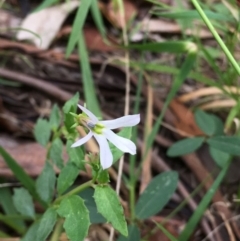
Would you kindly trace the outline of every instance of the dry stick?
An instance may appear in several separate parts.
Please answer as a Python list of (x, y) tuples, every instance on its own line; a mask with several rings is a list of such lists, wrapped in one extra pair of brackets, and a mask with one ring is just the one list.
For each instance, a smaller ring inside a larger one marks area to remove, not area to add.
[[(126, 62), (125, 63), (126, 83), (125, 88), (126, 88), (125, 93), (125, 104), (124, 115), (128, 115), (129, 114), (130, 92), (130, 76), (129, 53), (127, 49), (125, 52), (125, 58)], [(121, 22), (123, 37), (123, 41), (125, 46), (128, 46), (128, 41), (127, 30), (125, 20), (125, 12), (123, 8), (123, 2), (118, 2), (119, 12), (119, 18)], [(124, 160), (124, 156), (122, 156), (119, 162), (118, 173), (118, 178), (116, 187), (116, 191), (119, 196), (119, 192), (121, 184), (121, 180), (123, 168)], [(110, 232), (109, 241), (111, 241), (113, 240), (114, 232), (114, 228), (112, 227)], [(122, 0), (118, 0), (120, 1)]]
[[(146, 149), (146, 139), (150, 132), (152, 127), (153, 115), (153, 94), (152, 85), (151, 87), (149, 83), (148, 86), (148, 94), (149, 98), (147, 100), (147, 117), (146, 115), (144, 126), (145, 124), (144, 133), (144, 140), (145, 138), (143, 145), (142, 154), (145, 153)], [(141, 179), (140, 192), (141, 193), (143, 192), (151, 180), (152, 176), (151, 175), (151, 160), (152, 148), (150, 148), (147, 152), (146, 158), (145, 159), (143, 163)]]

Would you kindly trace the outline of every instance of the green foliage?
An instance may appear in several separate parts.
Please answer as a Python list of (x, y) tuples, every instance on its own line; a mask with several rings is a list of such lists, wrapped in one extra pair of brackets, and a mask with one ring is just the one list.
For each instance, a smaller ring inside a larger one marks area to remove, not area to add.
[(63, 144), (60, 138), (57, 138), (52, 142), (49, 153), (50, 158), (56, 166), (60, 169), (64, 168), (63, 167), (63, 163), (62, 154)]
[(165, 172), (158, 175), (152, 179), (152, 180), (144, 191), (139, 198), (135, 207), (135, 212), (136, 216), (140, 219), (146, 219), (156, 214), (161, 211), (170, 199), (175, 191), (177, 187), (178, 179), (178, 175), (177, 173), (173, 171), (168, 171), (170, 172)]
[(37, 232), (39, 228), (40, 223), (41, 222), (37, 221), (33, 223), (28, 230), (24, 236), (21, 240), (22, 241), (35, 241), (37, 237)]
[(195, 119), (197, 124), (204, 133), (210, 136), (213, 136), (211, 135), (215, 134), (216, 125), (215, 124), (215, 120), (213, 116), (213, 115), (208, 114), (200, 109), (195, 112)]
[(87, 0), (89, 1), (82, 1), (80, 5), (79, 3), (79, 7), (73, 24), (72, 29), (67, 46), (66, 51), (66, 57), (68, 58), (74, 49), (78, 41), (80, 33), (83, 27), (87, 14), (92, 3), (92, 0)]
[(86, 206), (90, 213), (90, 222), (94, 224), (103, 223), (107, 222), (106, 221), (106, 220), (97, 210), (96, 204), (94, 199), (93, 197), (94, 193), (94, 189), (92, 188), (88, 188), (84, 190), (79, 194), (82, 199), (83, 199)]
[(43, 171), (37, 179), (36, 184), (36, 189), (40, 197), (44, 202), (49, 203), (51, 202), (54, 192), (55, 184), (56, 179), (55, 172), (52, 165), (47, 161), (46, 162)]
[(231, 156), (227, 153), (220, 150), (216, 149), (212, 147), (209, 148), (209, 149), (211, 156), (219, 167), (223, 168), (230, 159)]
[(86, 236), (88, 232), (88, 229), (90, 225), (89, 215), (89, 211), (88, 210), (84, 204), (84, 201), (78, 196), (74, 195), (65, 199), (61, 202), (60, 206), (57, 211), (60, 216), (65, 217), (64, 225), (63, 225), (67, 235), (70, 240), (71, 241), (83, 241)]
[(74, 129), (70, 128), (75, 124), (74, 117), (68, 112), (76, 113), (78, 101), (79, 101), (79, 93), (77, 92), (71, 99), (66, 102), (62, 109), (64, 113), (64, 124), (66, 128), (69, 133), (73, 133), (74, 131)]
[[(81, 61), (80, 62), (84, 91), (87, 107), (89, 109), (98, 117), (102, 117), (97, 97), (91, 71), (89, 58), (88, 57), (87, 48), (85, 44), (84, 35), (81, 31), (79, 37), (78, 46), (78, 50)], [(90, 3), (93, 0), (89, 0)], [(79, 29), (78, 32), (79, 34)]]
[(34, 198), (38, 200), (44, 205), (46, 205), (45, 204), (41, 202), (37, 193), (35, 189), (35, 183), (34, 181), (22, 168), (4, 149), (0, 146), (0, 153), (2, 156), (4, 160), (10, 169), (11, 169), (15, 176), (28, 191), (32, 194)]
[(181, 140), (175, 143), (168, 149), (167, 154), (169, 156), (174, 157), (183, 155), (188, 154), (195, 151), (196, 150), (202, 145), (204, 141), (204, 137), (195, 137), (193, 138), (189, 138)]
[(236, 156), (240, 155), (240, 147), (239, 149), (240, 143), (240, 137), (238, 136), (216, 136), (208, 139), (207, 142), (210, 146), (211, 147), (221, 151), (227, 153), (231, 155), (236, 155)]
[(40, 144), (45, 147), (48, 143), (50, 138), (51, 132), (51, 130), (49, 122), (47, 120), (39, 118), (34, 128), (34, 134), (35, 138), (39, 144)]
[(84, 153), (82, 149), (82, 147), (72, 148), (71, 147), (71, 146), (74, 142), (71, 140), (67, 140), (66, 149), (67, 147), (67, 152), (69, 156), (69, 162), (71, 162), (75, 164), (79, 169), (83, 170), (84, 168)]
[(118, 230), (122, 235), (126, 236), (128, 235), (127, 224), (124, 215), (123, 209), (120, 202), (118, 197), (115, 191), (114, 191), (107, 185), (99, 185), (95, 187), (94, 198), (97, 206), (98, 212), (102, 214), (106, 219), (106, 220), (112, 224), (114, 228)]
[(128, 228), (128, 236), (126, 237), (122, 235), (120, 235), (117, 241), (139, 241), (141, 240), (140, 231), (138, 227), (136, 225), (132, 224), (133, 225), (129, 225)]
[(57, 182), (57, 190), (59, 195), (63, 194), (74, 182), (77, 177), (79, 173), (79, 169), (78, 168), (74, 163), (68, 162), (64, 168), (61, 171), (58, 177)]
[(59, 126), (61, 122), (61, 119), (59, 107), (55, 104), (54, 104), (50, 115), (49, 122), (50, 127), (52, 130), (56, 130)]
[(216, 179), (203, 198), (192, 216), (188, 222), (184, 229), (180, 235), (178, 239), (178, 241), (185, 241), (190, 239), (190, 237), (194, 231), (198, 223), (201, 219), (205, 211), (212, 199), (219, 186), (223, 180), (229, 167), (230, 163), (231, 162), (228, 162), (221, 171)]
[(45, 241), (47, 237), (48, 237), (52, 230), (55, 225), (55, 224), (57, 220), (57, 213), (53, 208), (49, 208), (43, 215), (40, 221), (39, 226), (37, 232), (36, 241)]
[(25, 216), (31, 217), (33, 220), (35, 217), (34, 205), (33, 202), (32, 197), (28, 191), (24, 188), (14, 188), (13, 202), (15, 206), (15, 207), (19, 213)]

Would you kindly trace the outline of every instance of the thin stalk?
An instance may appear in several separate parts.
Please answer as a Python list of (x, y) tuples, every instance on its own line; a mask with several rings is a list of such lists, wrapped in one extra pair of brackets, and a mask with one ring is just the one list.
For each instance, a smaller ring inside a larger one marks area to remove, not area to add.
[(66, 194), (62, 196), (61, 196), (55, 200), (54, 204), (59, 204), (63, 199), (73, 195), (76, 194), (77, 194), (89, 187), (93, 185), (93, 181), (91, 180), (73, 189)]
[(226, 55), (228, 59), (235, 69), (240, 76), (240, 68), (238, 64), (233, 56), (215, 29), (202, 9), (197, 0), (191, 0), (193, 4), (199, 13), (205, 23), (211, 32), (222, 49)]
[(63, 219), (59, 219), (56, 225), (55, 226), (54, 230), (50, 239), (50, 241), (58, 241), (61, 234), (62, 233)]

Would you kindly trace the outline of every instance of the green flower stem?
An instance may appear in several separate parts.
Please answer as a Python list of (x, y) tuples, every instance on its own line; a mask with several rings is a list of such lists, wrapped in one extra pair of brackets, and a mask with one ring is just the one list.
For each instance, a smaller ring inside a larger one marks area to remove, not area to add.
[(57, 224), (55, 226), (54, 230), (50, 239), (50, 241), (58, 241), (60, 236), (62, 232), (63, 223), (63, 219), (59, 219), (57, 222)]
[(78, 193), (93, 185), (93, 180), (91, 180), (73, 189), (66, 194), (62, 196), (61, 196), (54, 201), (54, 204), (59, 204), (63, 199)]
[(222, 49), (226, 55), (228, 59), (231, 63), (239, 75), (240, 75), (240, 68), (238, 64), (233, 56), (219, 35), (216, 31), (212, 24), (209, 20), (208, 18), (202, 9), (197, 0), (191, 0), (193, 4), (199, 13), (205, 23), (211, 32)]

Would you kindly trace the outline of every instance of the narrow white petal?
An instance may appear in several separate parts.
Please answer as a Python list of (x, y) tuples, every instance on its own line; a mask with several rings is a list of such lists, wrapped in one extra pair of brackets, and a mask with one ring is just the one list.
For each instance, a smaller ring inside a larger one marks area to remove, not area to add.
[(129, 115), (125, 116), (112, 120), (100, 121), (104, 126), (110, 129), (114, 129), (122, 127), (129, 127), (137, 125), (140, 121), (140, 114), (135, 114), (137, 115)]
[(90, 111), (84, 107), (80, 105), (77, 106), (84, 112), (84, 113), (88, 115), (89, 118), (90, 116), (90, 118), (93, 122), (95, 125), (98, 121), (98, 118)]
[(133, 155), (136, 154), (136, 145), (130, 140), (126, 138), (121, 137), (115, 134), (113, 131), (109, 130), (105, 130), (104, 133), (105, 137), (119, 149), (124, 152), (129, 153)]
[(73, 144), (72, 143), (71, 147), (75, 147), (80, 146), (88, 141), (93, 135), (94, 134), (90, 131), (87, 135), (77, 141)]
[(112, 165), (113, 161), (113, 158), (109, 145), (105, 136), (96, 134), (95, 133), (93, 134), (97, 141), (99, 145), (100, 151), (100, 162), (103, 169), (107, 169), (108, 168)]

